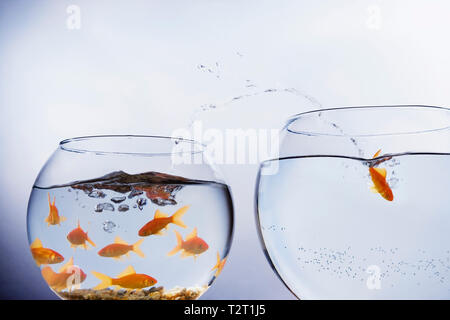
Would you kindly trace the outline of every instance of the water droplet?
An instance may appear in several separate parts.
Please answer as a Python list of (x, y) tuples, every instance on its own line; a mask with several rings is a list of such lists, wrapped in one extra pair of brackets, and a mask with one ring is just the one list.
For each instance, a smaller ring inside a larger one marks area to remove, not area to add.
[(140, 210), (142, 210), (145, 205), (146, 205), (147, 201), (145, 198), (138, 198), (136, 202), (137, 205)]
[(104, 222), (103, 223), (103, 230), (106, 232), (110, 233), (114, 232), (117, 225), (113, 222), (108, 220)]
[(121, 204), (123, 205), (119, 205), (118, 210), (120, 212), (124, 212), (129, 210), (129, 206), (125, 204)]
[(91, 191), (88, 195), (89, 197), (94, 198), (102, 198), (106, 197), (106, 194), (103, 192), (98, 190), (95, 190)]
[(132, 189), (128, 196), (129, 199), (134, 198), (132, 197), (138, 196), (143, 194), (143, 191)]
[(96, 211), (94, 212), (102, 212), (103, 210), (114, 211), (114, 206), (112, 204), (108, 203), (99, 203), (101, 204), (97, 204), (97, 205), (94, 210)]
[(111, 198), (111, 201), (115, 203), (120, 203), (126, 200), (126, 197), (124, 196), (117, 196), (119, 197), (115, 197)]

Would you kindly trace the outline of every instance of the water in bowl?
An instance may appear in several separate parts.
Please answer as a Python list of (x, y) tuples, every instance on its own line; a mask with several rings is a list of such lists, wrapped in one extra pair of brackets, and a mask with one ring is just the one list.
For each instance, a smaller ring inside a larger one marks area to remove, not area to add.
[[(229, 249), (232, 234), (233, 210), (229, 190), (226, 185), (214, 182), (194, 180), (153, 172), (132, 175), (124, 172), (114, 172), (103, 177), (44, 188), (35, 185), (30, 198), (28, 213), (28, 237), (32, 248), (41, 246), (62, 256), (64, 260), (43, 261), (40, 267), (45, 280), (59, 296), (68, 299), (196, 299), (208, 288), (221, 271)], [(158, 227), (152, 226), (143, 228), (156, 217), (164, 218), (181, 211), (178, 223), (168, 220)], [(113, 279), (109, 286), (99, 288), (102, 281), (99, 273)], [(177, 232), (181, 237), (183, 244), (193, 239), (190, 246), (178, 247)], [(165, 225), (169, 227), (152, 234), (148, 231)], [(49, 218), (52, 206), (57, 210), (57, 220), (53, 209), (53, 218)], [(138, 231), (144, 228), (148, 233)], [(103, 249), (112, 245), (113, 249)], [(39, 259), (34, 255), (37, 264)]]
[[(386, 157), (377, 162), (354, 158), (323, 156), (294, 157), (269, 161), (262, 164), (259, 181), (257, 210), (262, 239), (269, 259), (273, 267), (284, 282), (299, 298), (312, 299), (417, 299), (450, 298), (450, 199), (447, 194), (450, 189), (450, 178), (449, 174), (450, 158), (449, 154), (399, 154)], [(393, 198), (390, 202), (375, 190), (370, 190), (374, 183), (368, 169), (372, 166), (386, 169), (386, 181), (392, 191)], [(279, 169), (276, 174), (264, 174), (266, 170), (271, 170), (271, 161), (278, 161)]]

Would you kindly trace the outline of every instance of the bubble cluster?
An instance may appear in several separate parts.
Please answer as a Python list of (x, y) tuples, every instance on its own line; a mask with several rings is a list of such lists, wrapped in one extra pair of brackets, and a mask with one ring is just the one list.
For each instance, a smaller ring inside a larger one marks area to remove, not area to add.
[(113, 221), (112, 221), (106, 220), (108, 221), (103, 222), (102, 226), (104, 231), (108, 233), (113, 233), (115, 230), (117, 226)]
[[(325, 247), (317, 248), (308, 248), (302, 247), (298, 247), (296, 259), (299, 268), (317, 272), (325, 272), (340, 279), (347, 278), (362, 281), (367, 280), (367, 267), (370, 265), (378, 265), (381, 271), (380, 278), (386, 280), (391, 279), (390, 286), (393, 287), (400, 277), (410, 280), (415, 278), (426, 279), (439, 282), (449, 284), (450, 270), (450, 254), (448, 250), (443, 257), (432, 257), (428, 256), (425, 250), (417, 249), (417, 260), (409, 261), (399, 258), (402, 257), (400, 248), (384, 248), (380, 246), (369, 248), (364, 255), (356, 255), (350, 246), (343, 250), (337, 250)], [(415, 283), (420, 286), (420, 281)]]

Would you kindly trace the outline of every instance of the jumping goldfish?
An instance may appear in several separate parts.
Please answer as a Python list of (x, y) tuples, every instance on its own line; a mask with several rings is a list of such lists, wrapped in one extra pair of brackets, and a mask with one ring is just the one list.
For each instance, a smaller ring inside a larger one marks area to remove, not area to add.
[(119, 237), (115, 237), (115, 243), (108, 245), (99, 251), (98, 254), (103, 257), (111, 257), (115, 259), (120, 259), (124, 255), (129, 256), (129, 252), (132, 251), (141, 257), (145, 257), (144, 253), (139, 249), (139, 247), (145, 239), (141, 239), (134, 244), (130, 245)]
[(45, 222), (47, 222), (47, 226), (54, 225), (60, 225), (60, 223), (66, 220), (66, 218), (62, 216), (59, 216), (58, 210), (56, 206), (55, 207), (55, 202), (56, 198), (54, 196), (53, 203), (52, 203), (50, 198), (50, 194), (48, 192), (49, 211), (49, 215), (46, 217)]
[(169, 256), (175, 255), (178, 251), (183, 250), (181, 254), (182, 258), (190, 256), (194, 256), (194, 259), (199, 255), (204, 252), (209, 248), (208, 244), (202, 239), (197, 236), (197, 228), (194, 228), (191, 234), (188, 235), (184, 241), (183, 240), (181, 235), (176, 231), (175, 232), (177, 240), (177, 246), (173, 250), (168, 253)]
[(46, 248), (43, 247), (42, 243), (39, 238), (36, 238), (32, 244), (30, 245), (30, 249), (33, 257), (38, 267), (42, 265), (43, 264), (56, 264), (61, 262), (64, 261), (64, 257), (60, 254), (52, 249)]
[(169, 224), (172, 223), (177, 225), (183, 228), (186, 228), (186, 225), (182, 222), (181, 218), (186, 212), (189, 208), (189, 206), (184, 206), (178, 210), (170, 217), (158, 210), (155, 211), (154, 219), (150, 221), (146, 224), (139, 230), (138, 235), (143, 237), (148, 236), (153, 234), (158, 235), (163, 235), (162, 229), (167, 229)]
[(216, 265), (210, 270), (212, 271), (216, 269), (217, 269), (216, 274), (215, 272), (215, 277), (218, 277), (222, 270), (226, 262), (227, 258), (225, 258), (222, 260), (220, 259), (220, 255), (218, 251), (217, 254), (217, 261)]
[(81, 229), (80, 224), (78, 219), (78, 221), (77, 228), (76, 228), (70, 232), (67, 236), (68, 241), (71, 243), (71, 247), (75, 248), (78, 246), (83, 246), (84, 249), (87, 249), (86, 241), (88, 242), (94, 247), (96, 246), (94, 242), (89, 238), (87, 232), (85, 232)]
[(87, 275), (77, 266), (73, 266), (73, 256), (58, 272), (54, 272), (52, 268), (48, 266), (44, 267), (41, 272), (44, 279), (51, 288), (57, 291), (60, 291), (69, 287), (69, 290), (72, 285), (77, 285), (81, 283), (86, 279)]
[[(385, 168), (379, 168), (369, 167), (369, 171), (372, 181), (374, 184), (371, 188), (372, 192), (378, 193), (385, 199), (389, 201), (393, 201), (394, 198), (393, 193), (387, 181), (386, 182), (386, 177), (387, 173)], [(378, 157), (381, 151), (379, 149), (373, 157), (374, 158)]]
[(101, 280), (100, 284), (93, 288), (95, 290), (99, 290), (107, 288), (111, 286), (115, 286), (115, 289), (121, 288), (132, 289), (142, 289), (147, 287), (152, 286), (158, 281), (150, 276), (143, 274), (137, 274), (132, 266), (129, 266), (120, 274), (116, 278), (112, 278), (104, 274), (93, 271), (92, 270), (92, 274), (96, 277)]

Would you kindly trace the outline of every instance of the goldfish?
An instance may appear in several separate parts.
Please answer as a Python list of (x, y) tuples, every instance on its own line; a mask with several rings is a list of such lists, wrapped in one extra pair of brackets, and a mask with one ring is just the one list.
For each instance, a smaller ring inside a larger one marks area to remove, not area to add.
[(170, 191), (165, 189), (164, 186), (154, 185), (156, 186), (142, 187), (136, 187), (136, 190), (140, 190), (145, 192), (148, 199), (153, 200), (157, 199), (168, 200), (171, 198), (172, 194)]
[(64, 257), (60, 254), (57, 252), (53, 250), (48, 248), (44, 248), (40, 239), (36, 238), (32, 244), (30, 245), (30, 249), (33, 257), (38, 267), (42, 265), (43, 264), (56, 264), (61, 262), (64, 261)]
[(174, 197), (175, 193), (180, 189), (180, 186), (157, 185), (148, 186), (144, 187), (136, 186), (135, 189), (137, 190), (144, 191), (148, 199), (155, 203), (176, 204)]
[(55, 272), (50, 266), (46, 266), (42, 269), (41, 273), (44, 279), (51, 288), (57, 291), (60, 291), (69, 287), (70, 288), (73, 284), (77, 285), (81, 283), (86, 279), (87, 275), (77, 266), (73, 266), (73, 257), (61, 268), (60, 268), (59, 272)]
[(92, 271), (91, 273), (96, 277), (101, 280), (100, 284), (93, 288), (95, 290), (99, 290), (107, 288), (111, 286), (115, 286), (115, 289), (121, 288), (132, 289), (142, 289), (147, 287), (152, 286), (157, 283), (157, 280), (152, 277), (145, 274), (137, 274), (132, 266), (130, 265), (121, 273), (116, 278), (112, 278), (104, 274), (98, 272)]
[[(369, 167), (369, 171), (372, 181), (374, 184), (371, 188), (372, 192), (378, 193), (385, 199), (389, 201), (393, 201), (394, 198), (393, 193), (387, 181), (386, 182), (386, 177), (387, 173), (385, 168), (379, 168)], [(378, 150), (373, 157), (374, 158), (378, 157), (381, 151), (382, 150)]]
[(218, 251), (217, 253), (217, 261), (216, 265), (210, 270), (212, 271), (216, 269), (217, 269), (216, 274), (215, 272), (215, 277), (219, 277), (218, 276), (221, 272), (226, 262), (227, 258), (225, 258), (222, 260), (220, 259), (220, 255)]
[(194, 259), (199, 255), (204, 252), (209, 248), (208, 244), (202, 239), (197, 236), (197, 228), (194, 228), (192, 232), (188, 235), (184, 241), (183, 240), (181, 235), (176, 231), (174, 231), (176, 235), (177, 241), (177, 245), (173, 250), (168, 253), (169, 256), (175, 255), (178, 251), (183, 250), (181, 256), (182, 258), (190, 256), (194, 256)]
[(83, 246), (84, 249), (87, 249), (86, 241), (88, 242), (94, 247), (96, 246), (94, 242), (89, 238), (87, 232), (85, 232), (81, 229), (80, 224), (78, 219), (78, 221), (77, 228), (76, 228), (70, 232), (67, 236), (68, 241), (71, 243), (71, 247), (75, 248), (78, 246)]
[(54, 225), (60, 225), (60, 223), (66, 220), (66, 217), (62, 216), (59, 216), (59, 213), (55, 203), (56, 198), (54, 196), (53, 203), (52, 203), (50, 198), (50, 194), (48, 192), (49, 211), (49, 215), (46, 217), (45, 222), (47, 222), (47, 226)]
[(172, 223), (184, 228), (188, 227), (182, 222), (181, 218), (186, 212), (189, 208), (189, 206), (184, 206), (178, 210), (170, 217), (158, 210), (156, 210), (153, 220), (150, 221), (146, 224), (139, 230), (138, 235), (143, 237), (148, 236), (153, 234), (158, 235), (162, 235), (164, 229), (167, 229), (169, 224)]
[(132, 251), (141, 257), (145, 257), (144, 253), (139, 249), (139, 247), (145, 239), (138, 240), (135, 244), (130, 245), (119, 237), (115, 237), (115, 243), (108, 245), (99, 251), (98, 254), (103, 257), (111, 257), (115, 259), (120, 259), (124, 255), (129, 256), (129, 252)]

